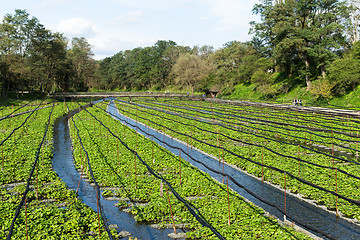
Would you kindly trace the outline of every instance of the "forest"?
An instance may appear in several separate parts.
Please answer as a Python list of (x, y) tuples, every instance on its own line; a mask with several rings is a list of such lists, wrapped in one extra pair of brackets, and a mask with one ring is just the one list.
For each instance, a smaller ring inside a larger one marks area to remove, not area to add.
[(84, 37), (66, 39), (63, 34), (46, 29), (37, 18), (32, 17), (24, 10), (15, 10), (15, 14), (6, 14), (0, 25), (0, 90), (2, 96), (7, 96), (9, 92), (30, 91), (47, 93), (57, 91), (93, 91), (106, 90), (129, 91), (160, 91), (169, 90), (173, 91), (204, 92), (215, 89), (224, 97), (232, 94), (238, 85), (255, 85), (254, 91), (262, 94), (263, 98), (273, 99), (281, 94), (285, 94), (297, 86), (303, 87), (317, 99), (327, 99), (333, 96), (341, 96), (356, 89), (360, 79), (360, 67), (359, 18), (360, 14), (358, 1), (318, 0), (262, 0), (253, 7), (253, 13), (260, 16), (260, 22), (251, 22), (249, 32), (253, 38), (249, 42), (231, 41), (225, 43), (221, 49), (215, 49), (211, 46), (181, 46), (170, 40), (159, 40), (153, 46), (136, 48), (119, 52), (113, 56), (97, 61), (93, 59), (92, 47)]

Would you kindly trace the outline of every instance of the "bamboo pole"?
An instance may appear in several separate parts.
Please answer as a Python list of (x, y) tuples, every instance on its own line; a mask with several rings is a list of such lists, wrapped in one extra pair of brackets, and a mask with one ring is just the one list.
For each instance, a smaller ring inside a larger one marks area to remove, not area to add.
[(173, 214), (170, 200), (168, 192), (167, 186), (165, 183), (166, 192), (167, 196), (170, 209), (171, 217), (172, 217), (173, 227), (175, 234), (177, 234), (176, 227)]
[(230, 226), (231, 224), (230, 217), (231, 219), (230, 206), (229, 191), (228, 178), (227, 176), (226, 180), (227, 184), (227, 193), (228, 207), (228, 225)]

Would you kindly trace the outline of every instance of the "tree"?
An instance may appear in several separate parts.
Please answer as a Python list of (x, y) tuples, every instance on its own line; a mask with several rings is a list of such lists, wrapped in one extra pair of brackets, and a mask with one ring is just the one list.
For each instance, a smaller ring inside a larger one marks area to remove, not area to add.
[(255, 63), (259, 57), (259, 56), (253, 47), (248, 43), (243, 43), (236, 41), (232, 41), (224, 44), (224, 48), (218, 50), (212, 55), (212, 59), (216, 67), (216, 70), (214, 74), (214, 84), (221, 86), (228, 85), (232, 86), (239, 83), (249, 83), (253, 73), (256, 69), (256, 65)]
[(41, 29), (36, 31), (32, 40), (32, 47), (29, 51), (28, 63), (31, 67), (32, 74), (35, 78), (38, 85), (47, 92), (52, 91), (58, 89), (67, 90), (63, 82), (67, 80), (65, 79), (68, 74), (68, 68), (66, 56), (67, 48), (67, 40), (62, 34), (58, 33), (53, 33), (50, 31), (45, 29)]
[(16, 90), (33, 87), (32, 82), (28, 80), (31, 79), (31, 67), (26, 61), (29, 56), (29, 50), (32, 49), (32, 39), (35, 32), (44, 28), (35, 17), (30, 19), (28, 13), (24, 10), (16, 9), (14, 15), (6, 14), (0, 26), (0, 53), (2, 62), (9, 67), (10, 74), (6, 75), (12, 78), (4, 79), (5, 85), (7, 85), (6, 90)]
[(204, 60), (199, 56), (197, 55), (187, 53), (179, 57), (177, 61), (174, 65), (172, 69), (172, 73), (175, 77), (175, 83), (182, 85), (188, 85), (191, 89), (193, 95), (194, 95), (194, 91), (198, 84), (203, 78), (207, 77), (213, 68), (213, 66), (210, 61)]
[(24, 10), (15, 10), (15, 15), (6, 14), (0, 26), (0, 61), (3, 83), (3, 91), (18, 90), (38, 90), (48, 92), (58, 89), (67, 90), (70, 85), (70, 77), (74, 76), (74, 72), (67, 56), (67, 40), (61, 33), (54, 33), (44, 27), (37, 18), (32, 17)]
[(262, 40), (265, 44), (272, 52), (271, 56), (280, 67), (289, 74), (293, 74), (293, 68), (295, 67), (300, 78), (304, 77), (308, 91), (311, 86), (311, 79), (315, 79), (320, 75), (325, 76), (326, 67), (337, 57), (337, 53), (345, 44), (344, 27), (349, 15), (349, 8), (344, 1), (336, 0), (294, 0), (280, 1), (262, 0), (262, 2), (254, 6), (253, 13), (260, 14), (262, 22), (258, 23), (252, 22), (252, 32), (255, 33), (257, 38)]
[(329, 69), (328, 78), (333, 87), (333, 90), (336, 94), (341, 95), (345, 94), (349, 89), (355, 90), (356, 86), (360, 83), (360, 41), (355, 42), (349, 54), (345, 55), (344, 58), (334, 61)]
[(95, 86), (96, 78), (96, 73), (95, 75), (97, 65), (94, 59), (92, 58), (93, 54), (91, 48), (91, 46), (84, 37), (79, 38), (73, 38), (71, 42), (71, 48), (68, 52), (68, 57), (73, 64), (76, 75), (72, 79), (73, 90), (86, 90)]
[(349, 37), (350, 43), (353, 44), (359, 40), (360, 40), (359, 38), (360, 16), (360, 4), (359, 0), (350, 0), (350, 13), (349, 24), (347, 28), (347, 32)]
[(143, 48), (137, 48), (118, 53), (112, 57), (100, 61), (99, 65), (100, 67), (99, 72), (102, 76), (101, 84), (107, 88), (105, 89), (113, 89), (118, 88), (126, 90), (131, 89), (141, 90), (150, 89), (160, 90), (172, 84), (172, 77), (170, 74), (172, 67), (181, 54), (192, 51), (189, 47), (177, 46), (175, 42), (161, 40), (156, 42), (154, 46)]

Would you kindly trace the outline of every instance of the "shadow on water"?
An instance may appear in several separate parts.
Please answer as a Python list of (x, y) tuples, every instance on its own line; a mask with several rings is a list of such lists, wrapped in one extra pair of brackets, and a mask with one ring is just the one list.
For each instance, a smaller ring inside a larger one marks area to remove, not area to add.
[[(76, 191), (80, 177), (79, 173), (75, 167), (73, 160), (71, 140), (69, 132), (68, 117), (63, 117), (56, 120), (54, 124), (53, 145), (54, 146), (53, 153), (53, 168), (61, 179), (67, 184), (68, 188)], [(114, 224), (118, 225), (118, 231), (126, 231), (131, 233), (132, 237), (140, 239), (149, 239), (154, 240), (171, 239), (166, 236), (174, 231), (171, 229), (166, 229), (162, 230), (154, 229), (147, 225), (137, 223), (131, 215), (120, 210), (114, 205), (115, 201), (110, 201), (101, 196), (101, 203), (103, 206), (105, 216), (108, 220), (108, 224)], [(78, 193), (78, 195), (82, 202), (90, 207), (95, 211), (97, 211), (96, 196), (95, 188), (81, 178), (80, 187)]]
[[(352, 240), (360, 239), (360, 226), (338, 217), (334, 214), (292, 195), (287, 194), (286, 199), (286, 212), (305, 223), (312, 226), (337, 239)], [(252, 191), (257, 195), (277, 205), (280, 209), (284, 209), (284, 192), (268, 184), (264, 183), (259, 180), (229, 166), (225, 165), (224, 172), (230, 175), (248, 189)], [(120, 114), (116, 109), (112, 100), (107, 110), (112, 114), (143, 130), (138, 132), (149, 138), (148, 134), (153, 135), (171, 145), (189, 152), (192, 157), (204, 163), (214, 169), (222, 172), (223, 165), (219, 164), (219, 160), (213, 158), (208, 155), (194, 149), (188, 149), (187, 145), (162, 134), (141, 124), (137, 123), (133, 120)], [(229, 186), (235, 191), (266, 211), (280, 219), (283, 219), (283, 214), (274, 208), (265, 204), (248, 193), (243, 189), (237, 186), (233, 183), (229, 181)], [(189, 159), (192, 165), (207, 173), (222, 183), (223, 176), (212, 172), (207, 169), (202, 165)], [(167, 149), (178, 156), (179, 150), (166, 146)], [(164, 144), (154, 139), (159, 145), (164, 146)], [(313, 234), (324, 237), (316, 233)], [(136, 127), (128, 126), (133, 129)]]

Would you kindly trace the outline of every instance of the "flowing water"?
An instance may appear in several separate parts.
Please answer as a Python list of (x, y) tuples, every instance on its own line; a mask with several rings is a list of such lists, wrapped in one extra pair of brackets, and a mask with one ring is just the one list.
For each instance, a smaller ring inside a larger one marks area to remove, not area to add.
[[(360, 239), (360, 226), (338, 217), (334, 214), (306, 201), (300, 199), (292, 195), (287, 194), (286, 199), (286, 212), (303, 222), (316, 228), (337, 239), (350, 240), (355, 240)], [(192, 157), (204, 163), (214, 169), (221, 172), (223, 171), (223, 166), (217, 159), (212, 157), (207, 154), (195, 149), (189, 149), (186, 144), (167, 136), (162, 133), (148, 127), (120, 114), (115, 107), (113, 101), (111, 101), (107, 111), (124, 121), (125, 120), (131, 124), (137, 126), (140, 134), (150, 138), (147, 134), (153, 135), (172, 146), (188, 151)], [(284, 209), (284, 191), (272, 186), (233, 168), (229, 166), (225, 165), (224, 172), (230, 175), (244, 186), (263, 198), (277, 205), (280, 209)], [(275, 208), (268, 205), (255, 198), (243, 189), (237, 186), (229, 180), (229, 186), (238, 193), (266, 211), (280, 219), (283, 219), (283, 214)], [(210, 171), (202, 165), (189, 159), (190, 163), (201, 170), (207, 173), (220, 182), (223, 180), (223, 176)], [(178, 156), (179, 150), (169, 147), (165, 145), (167, 149)], [(158, 141), (154, 137), (154, 141), (163, 146), (165, 144)], [(322, 237), (321, 235), (314, 233), (316, 235)], [(132, 128), (137, 128), (132, 126), (128, 126)]]
[[(53, 168), (61, 179), (67, 184), (68, 188), (76, 191), (79, 181), (80, 175), (75, 166), (73, 160), (71, 140), (70, 138), (68, 122), (68, 117), (63, 117), (56, 120), (54, 124), (53, 145), (54, 146), (53, 153)], [(118, 209), (114, 204), (117, 201), (108, 201), (102, 195), (100, 201), (103, 207), (105, 216), (108, 220), (108, 224), (115, 224), (119, 227), (116, 231), (126, 231), (131, 233), (132, 237), (144, 240), (150, 239), (154, 240), (171, 239), (166, 236), (174, 231), (171, 229), (160, 230), (152, 228), (147, 225), (138, 223), (134, 220), (133, 216)], [(78, 192), (78, 196), (82, 201), (85, 204), (97, 211), (96, 195), (95, 188), (81, 178), (80, 187)]]

